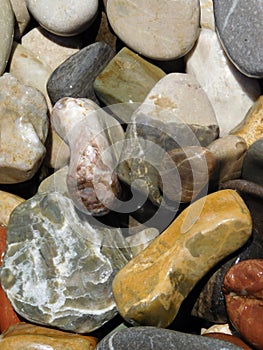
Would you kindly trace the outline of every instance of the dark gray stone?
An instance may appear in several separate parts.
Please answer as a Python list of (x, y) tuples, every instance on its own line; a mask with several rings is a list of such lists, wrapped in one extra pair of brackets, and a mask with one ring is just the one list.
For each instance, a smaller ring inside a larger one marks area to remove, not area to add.
[(1, 272), (1, 283), (16, 312), (31, 322), (80, 333), (86, 333), (98, 328), (115, 316), (117, 312), (111, 289), (112, 281), (117, 271), (123, 267), (132, 256), (122, 235), (120, 229), (103, 227), (99, 227), (88, 221), (86, 216), (77, 212), (70, 199), (57, 192), (37, 194), (14, 209), (10, 218), (7, 236), (7, 249)]
[(133, 328), (122, 329), (112, 332), (99, 342), (95, 349), (96, 350), (136, 350), (140, 349), (147, 350), (162, 350), (166, 349), (173, 350), (217, 350), (240, 350), (240, 347), (230, 343), (221, 340), (190, 334), (180, 332), (171, 330), (153, 327), (131, 327)]
[(246, 153), (243, 164), (242, 173), (242, 178), (249, 181), (256, 183), (262, 186), (263, 186), (263, 137), (255, 142), (251, 145)]
[(227, 54), (236, 67), (244, 74), (248, 76), (258, 78), (263, 77), (263, 24), (263, 0), (213, 0), (214, 11), (216, 28), (222, 44)]
[(95, 42), (71, 56), (66, 60), (53, 72), (48, 81), (47, 86), (47, 90), (52, 103), (54, 104), (61, 98), (66, 96), (78, 98), (83, 97), (91, 99), (96, 102), (98, 102), (94, 92), (93, 85), (94, 81), (98, 75), (106, 66), (115, 54), (112, 48), (107, 44), (103, 42)]

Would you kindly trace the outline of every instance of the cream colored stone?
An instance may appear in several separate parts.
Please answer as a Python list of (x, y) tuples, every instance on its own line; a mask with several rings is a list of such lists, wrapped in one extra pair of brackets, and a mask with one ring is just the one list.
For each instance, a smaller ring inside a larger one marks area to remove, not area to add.
[(216, 324), (206, 329), (207, 328), (202, 328), (201, 331), (201, 335), (207, 334), (210, 333), (222, 333), (231, 335), (233, 334), (228, 323), (224, 324)]
[(14, 15), (13, 10), (11, 4), (9, 0), (3, 0), (1, 1), (0, 12), (0, 75), (2, 75), (6, 67), (9, 57), (11, 50), (13, 40), (14, 32)]
[(200, 24), (202, 28), (206, 28), (208, 29), (215, 30), (215, 24), (213, 6), (213, 1), (211, 0), (200, 0), (201, 16), (200, 20)]
[(214, 31), (207, 29), (202, 29), (196, 46), (186, 57), (186, 72), (194, 75), (206, 93), (214, 109), (220, 130), (220, 136), (224, 136), (228, 133), (243, 120), (247, 112), (257, 98), (260, 94), (260, 87), (257, 80), (246, 77), (238, 71), (228, 59), (220, 45), (217, 35)]
[(64, 195), (69, 197), (67, 186), (66, 179), (68, 171), (68, 166), (65, 166), (60, 169), (56, 171), (51, 175), (44, 179), (40, 184), (38, 188), (38, 192), (40, 193), (45, 192), (59, 192)]
[(69, 57), (75, 53), (78, 52), (82, 45), (81, 40), (76, 38), (62, 38), (47, 32), (47, 31), (40, 27), (37, 27), (28, 32), (27, 34), (22, 37), (22, 45), (34, 53), (37, 58), (47, 63), (51, 67), (52, 71), (54, 70), (63, 62)]
[(0, 191), (0, 224), (4, 224), (6, 226), (8, 225), (9, 219), (12, 212), (16, 206), (17, 206), (24, 201), (24, 199), (18, 196), (4, 191)]
[(135, 0), (131, 1), (127, 0), (108, 0), (106, 8), (108, 19), (114, 31), (126, 45), (135, 51), (147, 57), (159, 60), (168, 60), (177, 58), (186, 54), (193, 46), (197, 38), (199, 31), (199, 23), (200, 9), (199, 0), (176, 0), (172, 1), (168, 0)]
[(29, 23), (31, 18), (29, 13), (27, 9), (26, 2), (25, 0), (10, 0), (14, 13), (16, 21), (15, 33), (15, 37), (16, 39), (20, 38), (25, 30)]

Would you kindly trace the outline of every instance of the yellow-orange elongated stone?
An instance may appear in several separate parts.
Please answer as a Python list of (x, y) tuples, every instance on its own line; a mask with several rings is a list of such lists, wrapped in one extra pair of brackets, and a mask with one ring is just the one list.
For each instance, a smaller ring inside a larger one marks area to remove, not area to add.
[(219, 261), (242, 246), (250, 237), (252, 230), (252, 220), (248, 209), (239, 194), (232, 190), (222, 190), (208, 195), (191, 204), (174, 220), (170, 226), (147, 247), (118, 272), (113, 281), (113, 292), (119, 313), (130, 323), (166, 327), (174, 320), (183, 301), (198, 281)]

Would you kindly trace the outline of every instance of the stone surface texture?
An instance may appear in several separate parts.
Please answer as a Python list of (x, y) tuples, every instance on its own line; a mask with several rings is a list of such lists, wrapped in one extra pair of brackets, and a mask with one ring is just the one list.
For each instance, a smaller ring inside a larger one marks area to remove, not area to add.
[(79, 51), (79, 49), (83, 46), (83, 42), (77, 37), (72, 38), (70, 37), (60, 37), (51, 33), (40, 27), (35, 27), (24, 35), (22, 37), (21, 41), (22, 45), (32, 51), (38, 59), (45, 62), (54, 70), (69, 57), (73, 54)]
[(262, 60), (263, 54), (263, 29), (262, 25), (263, 19), (263, 0), (255, 0), (249, 1), (243, 0), (239, 1), (233, 0), (213, 0), (216, 28), (221, 42), (226, 52), (231, 60), (242, 73), (248, 76), (259, 78), (263, 78), (263, 64)]
[(94, 82), (94, 87), (96, 94), (102, 102), (106, 105), (125, 123), (129, 123), (131, 115), (138, 106), (146, 97), (149, 92), (155, 85), (158, 81), (166, 75), (164, 71), (146, 60), (126, 47), (124, 47), (119, 51), (100, 74), (96, 78)]
[(221, 46), (216, 33), (211, 30), (202, 28), (196, 45), (186, 58), (186, 72), (193, 74), (206, 93), (214, 109), (220, 130), (220, 136), (225, 136), (244, 119), (249, 109), (260, 95), (260, 87), (257, 80), (246, 77), (237, 70), (229, 60), (225, 54)]
[[(162, 201), (162, 196), (158, 184), (159, 180), (158, 173), (161, 170), (160, 165), (161, 161), (166, 153), (173, 148), (181, 148), (189, 146), (206, 146), (218, 137), (218, 128), (213, 109), (206, 95), (194, 77), (190, 74), (172, 73), (167, 75), (158, 82), (149, 93), (142, 104), (136, 109), (131, 118), (131, 122), (128, 126), (126, 133), (126, 142), (123, 148), (118, 169), (118, 177), (129, 185), (133, 183), (135, 188), (144, 195), (148, 195), (150, 200), (156, 205), (160, 205)], [(135, 179), (142, 180), (134, 184)], [(204, 167), (208, 167), (205, 162)]]
[(72, 55), (58, 67), (52, 74), (47, 84), (48, 93), (54, 105), (60, 98), (66, 97), (64, 96), (77, 98), (82, 97), (91, 99), (97, 102), (93, 87), (94, 80), (114, 56), (114, 52), (110, 46), (103, 42), (97, 42), (85, 47), (73, 55)]
[(10, 0), (4, 0), (1, 2), (0, 19), (0, 76), (4, 73), (9, 57), (11, 51), (14, 33), (14, 15)]
[(97, 345), (96, 350), (127, 350), (125, 349), (136, 350), (140, 349), (149, 350), (160, 350), (164, 349), (175, 350), (187, 350), (191, 349), (196, 350), (240, 350), (240, 347), (237, 346), (228, 342), (216, 339), (211, 339), (192, 334), (188, 334), (167, 329), (162, 329), (154, 327), (132, 327), (127, 329), (123, 329), (109, 334)]
[(120, 145), (122, 145), (124, 137), (124, 132), (118, 121), (101, 109), (91, 100), (83, 98), (76, 98), (66, 97), (58, 100), (53, 109), (51, 117), (51, 122), (54, 129), (64, 140), (69, 145), (71, 154), (67, 182), (69, 193), (75, 204), (80, 210), (92, 215), (104, 215), (114, 208), (118, 196), (120, 191), (120, 185), (115, 171), (120, 155)]
[(214, 12), (213, 7), (213, 0), (200, 0), (201, 15), (200, 22), (200, 26), (203, 28), (212, 29), (210, 30), (215, 30)]
[(212, 142), (207, 148), (212, 153), (216, 160), (217, 164), (217, 169), (213, 175), (215, 181), (220, 183), (226, 181), (239, 178), (241, 174), (244, 159), (247, 149), (247, 145), (244, 139), (241, 137), (233, 135), (227, 135), (224, 137), (222, 137)]
[(37, 90), (29, 86), (23, 85), (14, 77), (10, 73), (5, 73), (0, 79), (0, 89), (1, 147), (0, 170), (0, 182), (5, 184), (22, 182), (31, 179), (38, 169), (45, 155), (46, 150), (44, 145), (48, 131), (48, 125), (47, 106), (44, 96)]
[(135, 324), (166, 327), (174, 320), (183, 301), (199, 280), (218, 262), (244, 245), (251, 235), (252, 223), (249, 211), (241, 198), (234, 190), (223, 190), (208, 195), (193, 203), (184, 210), (162, 234), (118, 272), (113, 281), (112, 288), (118, 310), (124, 319), (129, 322)]
[[(113, 29), (117, 35), (125, 44), (136, 52), (153, 59), (162, 60), (171, 60), (182, 56), (192, 48), (197, 38), (199, 31), (199, 25), (200, 7), (199, 0), (187, 1), (179, 0), (171, 1), (165, 0), (160, 3), (158, 0), (152, 0), (150, 4), (147, 0), (138, 0), (131, 2), (127, 0), (108, 0), (106, 10), (109, 21)], [(141, 36), (134, 35), (136, 30)]]
[(7, 234), (7, 251), (5, 256), (1, 273), (1, 283), (15, 310), (24, 318), (35, 323), (80, 333), (86, 333), (98, 328), (115, 316), (117, 312), (111, 289), (112, 280), (117, 271), (126, 264), (132, 256), (119, 229), (112, 230), (106, 227), (98, 227), (90, 223), (85, 216), (81, 216), (76, 210), (71, 200), (58, 192), (38, 194), (17, 206), (10, 217)]
[(248, 260), (242, 261), (231, 267), (225, 276), (223, 284), (223, 291), (225, 296), (227, 311), (231, 322), (242, 337), (256, 349), (262, 349), (263, 345), (263, 337), (262, 333), (263, 321), (261, 316), (263, 307), (263, 259), (250, 259)]
[(250, 347), (241, 339), (239, 337), (228, 334), (218, 333), (208, 333), (203, 336), (205, 336), (210, 338), (223, 340), (234, 344), (238, 346), (240, 348), (244, 350), (254, 350)]
[(26, 0), (10, 0), (15, 17), (15, 34), (14, 36), (17, 41), (23, 34), (26, 28), (29, 24), (31, 18), (26, 5)]
[(244, 138), (249, 148), (254, 142), (263, 137), (263, 129), (262, 125), (263, 115), (263, 97), (261, 94), (248, 111), (245, 117), (238, 126), (237, 126), (230, 132), (231, 134), (240, 136)]
[(96, 347), (97, 342), (96, 338), (89, 336), (84, 336), (65, 332), (49, 328), (39, 326), (23, 322), (19, 323), (19, 324), (12, 326), (0, 336), (0, 344), (1, 350), (8, 350), (12, 349), (17, 350), (21, 349), (25, 350), (36, 349), (63, 350), (92, 350)]
[(97, 12), (98, 8), (98, 0), (92, 0), (88, 1), (82, 0), (71, 0), (66, 3), (62, 0), (42, 0), (38, 1), (30, 0), (26, 0), (27, 7), (39, 24), (47, 30), (57, 35), (66, 36), (72, 36), (82, 32), (88, 28), (92, 23)]
[(242, 171), (242, 178), (246, 180), (254, 182), (262, 186), (263, 186), (263, 138), (256, 140), (252, 145), (251, 145), (246, 153), (244, 160)]
[(7, 226), (9, 221), (10, 216), (15, 207), (24, 201), (24, 199), (11, 193), (6, 192), (4, 191), (0, 191), (0, 224)]

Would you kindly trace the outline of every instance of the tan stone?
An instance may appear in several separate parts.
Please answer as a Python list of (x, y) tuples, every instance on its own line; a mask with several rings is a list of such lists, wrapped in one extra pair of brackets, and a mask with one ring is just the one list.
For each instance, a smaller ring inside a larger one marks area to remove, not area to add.
[(216, 181), (223, 182), (230, 180), (236, 179), (240, 177), (244, 158), (245, 154), (247, 150), (247, 145), (244, 139), (241, 137), (233, 135), (228, 135), (212, 142), (208, 147), (211, 152), (215, 158), (217, 162), (217, 169), (214, 174), (214, 178), (216, 178)]
[(129, 322), (138, 324), (166, 327), (173, 321), (183, 301), (198, 281), (219, 261), (242, 246), (251, 235), (252, 223), (250, 214), (241, 197), (234, 190), (223, 190), (211, 194), (198, 200), (185, 209), (161, 235), (156, 238), (151, 244), (133, 259), (115, 276), (112, 287), (118, 311)]
[(248, 147), (253, 143), (259, 139), (263, 137), (263, 95), (261, 95), (249, 110), (244, 119), (239, 125), (230, 132), (231, 134), (240, 136), (244, 138), (246, 142)]
[(9, 218), (12, 212), (15, 208), (18, 205), (24, 201), (24, 199), (20, 197), (10, 193), (4, 191), (0, 191), (0, 224), (4, 224), (6, 227), (9, 221)]
[(27, 9), (26, 2), (25, 0), (10, 0), (15, 17), (16, 21), (15, 26), (15, 38), (18, 39), (20, 38), (28, 25), (30, 21), (30, 15)]

